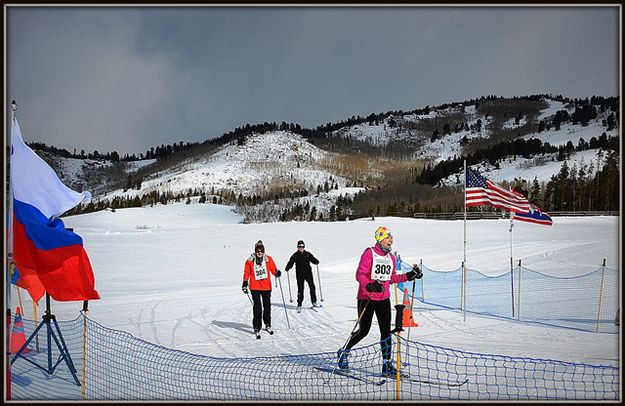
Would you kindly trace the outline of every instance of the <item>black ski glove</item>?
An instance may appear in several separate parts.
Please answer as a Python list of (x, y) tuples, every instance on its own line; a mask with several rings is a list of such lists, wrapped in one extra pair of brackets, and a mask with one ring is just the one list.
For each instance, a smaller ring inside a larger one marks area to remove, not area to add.
[(384, 286), (377, 281), (375, 281), (366, 285), (366, 290), (371, 293), (379, 293), (384, 291)]
[(242, 292), (247, 295), (248, 293), (248, 282), (246, 281), (245, 280), (242, 284)]
[(411, 281), (415, 279), (420, 279), (423, 277), (423, 273), (422, 272), (416, 264), (415, 264), (410, 272), (406, 273), (406, 274), (408, 281)]
[(282, 273), (278, 268), (276, 271), (276, 277), (280, 277)]

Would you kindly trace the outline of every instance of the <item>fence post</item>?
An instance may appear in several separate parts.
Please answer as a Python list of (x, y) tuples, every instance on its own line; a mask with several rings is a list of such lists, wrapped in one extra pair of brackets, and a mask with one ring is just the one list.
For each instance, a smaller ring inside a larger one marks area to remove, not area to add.
[[(425, 303), (424, 286), (424, 280), (425, 279), (421, 278), (422, 290), (422, 299)], [(422, 272), (423, 272), (422, 258), (421, 260), (420, 258), (420, 265), (419, 267)]]
[(517, 320), (520, 320), (520, 316), (521, 292), (521, 261), (519, 258), (518, 263), (518, 278), (517, 307)]
[(514, 286), (513, 259), (511, 255), (510, 260), (510, 264), (511, 284), (511, 302), (512, 318), (516, 317), (515, 316), (514, 299)]
[(87, 323), (88, 303), (88, 299), (83, 302), (83, 308), (81, 312), (83, 317), (83, 343), (82, 366), (82, 374), (81, 379), (82, 383), (81, 394), (81, 398), (84, 402), (85, 398), (85, 393), (86, 371), (86, 358), (87, 350), (86, 352), (87, 338)]
[(598, 333), (599, 331), (600, 312), (601, 308), (602, 297), (602, 293), (604, 278), (606, 259), (604, 258), (603, 260), (601, 276), (599, 295), (599, 299), (598, 303), (597, 314), (596, 328), (595, 332)]

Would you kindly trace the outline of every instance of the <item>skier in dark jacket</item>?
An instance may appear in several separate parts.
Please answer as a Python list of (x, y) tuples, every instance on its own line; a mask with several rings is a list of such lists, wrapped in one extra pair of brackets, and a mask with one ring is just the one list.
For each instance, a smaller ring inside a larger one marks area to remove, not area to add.
[(297, 300), (297, 311), (300, 313), (304, 295), (304, 281), (308, 282), (310, 290), (310, 296), (313, 307), (318, 307), (314, 283), (312, 271), (310, 263), (317, 265), (319, 262), (313, 255), (313, 254), (305, 250), (305, 245), (303, 240), (299, 240), (297, 244), (298, 249), (290, 258), (285, 268), (288, 273), (295, 263), (296, 269), (296, 276), (298, 289)]

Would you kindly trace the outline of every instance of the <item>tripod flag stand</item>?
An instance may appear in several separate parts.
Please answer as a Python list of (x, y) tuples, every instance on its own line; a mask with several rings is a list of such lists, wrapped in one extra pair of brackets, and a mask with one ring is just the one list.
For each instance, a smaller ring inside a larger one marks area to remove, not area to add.
[[(50, 296), (46, 291), (46, 309), (42, 318), (43, 320), (21, 347), (11, 360), (11, 366), (18, 358), (22, 358), (48, 374), (52, 375), (60, 363), (64, 361), (73, 377), (77, 386), (81, 386), (77, 376), (77, 371), (74, 365), (58, 324), (55, 315), (51, 314), (50, 307)], [(24, 356), (24, 352), (30, 343), (44, 326), (46, 327), (47, 347), (47, 368), (38, 364), (37, 362), (29, 357)], [(59, 357), (53, 366), (52, 343), (53, 339), (59, 352)]]

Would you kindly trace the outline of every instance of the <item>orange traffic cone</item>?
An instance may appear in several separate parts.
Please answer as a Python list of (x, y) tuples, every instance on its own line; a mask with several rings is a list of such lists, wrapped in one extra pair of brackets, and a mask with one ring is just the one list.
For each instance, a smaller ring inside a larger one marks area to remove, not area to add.
[(405, 306), (403, 312), (403, 318), (402, 327), (418, 327), (418, 324), (414, 321), (410, 304), (410, 301), (408, 295), (408, 290), (404, 288), (404, 296), (402, 304)]
[[(16, 310), (13, 329), (11, 339), (11, 353), (16, 354), (25, 343), (26, 339), (24, 327), (22, 320), (21, 309), (17, 306)], [(21, 353), (27, 353), (32, 351), (27, 347)]]

